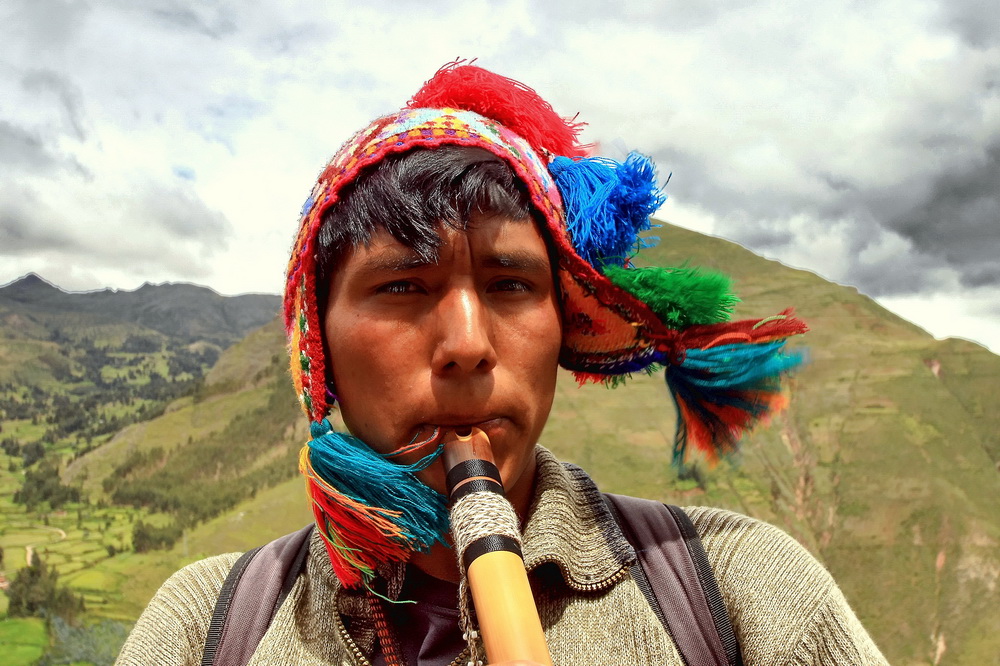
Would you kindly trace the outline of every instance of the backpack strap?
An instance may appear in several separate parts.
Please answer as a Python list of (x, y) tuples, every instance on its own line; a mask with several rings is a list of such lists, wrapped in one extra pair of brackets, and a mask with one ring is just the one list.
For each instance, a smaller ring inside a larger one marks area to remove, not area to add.
[(221, 589), (212, 617), (201, 662), (202, 666), (245, 666), (269, 627), (278, 609), (289, 593), (304, 565), (308, 553), (310, 537), (314, 525), (310, 524), (298, 531), (279, 538), (266, 545), (244, 553), (233, 566)]
[(606, 502), (628, 541), (633, 545), (640, 565), (634, 568), (633, 574), (648, 601), (675, 642), (687, 665), (743, 666), (740, 648), (715, 577), (693, 523), (684, 511), (678, 507), (644, 499), (605, 493)]

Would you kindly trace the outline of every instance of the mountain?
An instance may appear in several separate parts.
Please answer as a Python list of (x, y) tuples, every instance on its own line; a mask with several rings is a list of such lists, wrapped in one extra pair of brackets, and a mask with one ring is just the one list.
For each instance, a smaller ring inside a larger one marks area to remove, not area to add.
[(65, 292), (32, 273), (0, 288), (0, 331), (6, 335), (32, 337), (70, 325), (106, 326), (110, 324), (132, 325), (170, 337), (206, 341), (226, 347), (274, 317), (280, 306), (280, 298), (274, 295), (252, 294), (224, 297), (206, 287), (183, 283), (145, 284), (133, 291), (108, 289), (88, 292)]
[(82, 451), (71, 444), (72, 438), (92, 444), (95, 437), (108, 435), (131, 421), (150, 418), (173, 399), (191, 390), (226, 347), (275, 317), (280, 303), (279, 296), (258, 294), (224, 297), (205, 287), (183, 284), (144, 285), (133, 291), (106, 290), (78, 293), (63, 291), (33, 273), (0, 288), (0, 416), (6, 423), (8, 448), (63, 443), (63, 449), (78, 456)]
[(574, 442), (566, 424), (545, 434), (567, 443), (558, 453), (578, 459), (611, 489), (628, 490), (677, 502), (705, 503), (732, 508), (781, 525), (806, 545), (831, 569), (861, 618), (894, 664), (938, 663), (947, 664), (995, 663), (1000, 650), (1000, 451), (1000, 358), (977, 344), (959, 340), (937, 340), (849, 287), (838, 286), (813, 274), (761, 259), (738, 245), (672, 227), (663, 228), (661, 245), (646, 253), (646, 259), (661, 266), (689, 263), (723, 271), (734, 277), (738, 294), (746, 301), (737, 310), (737, 317), (767, 316), (793, 305), (812, 331), (794, 344), (807, 346), (812, 361), (796, 375), (791, 387), (789, 409), (745, 441), (741, 456), (712, 470), (702, 468), (702, 480), (660, 482), (666, 476), (663, 448), (672, 434), (672, 409), (663, 409), (662, 378), (648, 378), (649, 397), (606, 391), (596, 400), (615, 408), (612, 416), (578, 393), (560, 416), (583, 441)]
[[(675, 413), (661, 376), (632, 378), (627, 386), (612, 390), (588, 385), (579, 389), (568, 373), (561, 375), (551, 418), (541, 441), (563, 459), (578, 463), (591, 473), (603, 490), (647, 496), (689, 506), (701, 503), (734, 509), (780, 525), (808, 548), (831, 570), (860, 617), (893, 664), (994, 664), (1000, 651), (1000, 358), (972, 342), (936, 339), (852, 289), (759, 257), (729, 242), (664, 225), (661, 245), (643, 252), (644, 261), (660, 265), (700, 265), (733, 275), (742, 303), (736, 317), (768, 316), (792, 305), (813, 330), (792, 344), (808, 347), (810, 363), (797, 373), (789, 389), (789, 408), (745, 440), (741, 453), (711, 469), (702, 462), (682, 478), (669, 465)], [(12, 508), (4, 523), (12, 526), (0, 538), (9, 562), (24, 554), (10, 548), (13, 533), (27, 534), (29, 525), (70, 584), (87, 596), (91, 616), (133, 620), (164, 577), (184, 563), (221, 551), (244, 550), (299, 526), (309, 518), (293, 457), (307, 435), (285, 371), (284, 340), (278, 322), (271, 322), (225, 350), (196, 390), (174, 400), (158, 418), (142, 419), (117, 432), (63, 468), (62, 482), (82, 489), (93, 503), (67, 515), (49, 514), (50, 528), (62, 529), (68, 537), (40, 531), (39, 520)], [(134, 553), (136, 524), (151, 526), (175, 538), (161, 547)], [(12, 459), (0, 454), (0, 470)]]

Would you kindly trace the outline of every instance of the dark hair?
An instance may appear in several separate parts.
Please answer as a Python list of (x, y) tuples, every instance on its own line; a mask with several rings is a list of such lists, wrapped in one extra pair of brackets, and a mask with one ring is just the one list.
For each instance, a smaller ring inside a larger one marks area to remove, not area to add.
[(520, 220), (534, 213), (525, 185), (517, 178), (508, 164), (492, 153), (479, 147), (447, 146), (412, 150), (404, 153), (391, 155), (361, 174), (340, 192), (340, 200), (324, 213), (318, 237), (317, 268), (317, 284), (319, 303), (325, 303), (325, 292), (336, 263), (345, 250), (369, 244), (375, 231), (384, 229), (402, 244), (414, 250), (422, 259), (434, 260), (441, 242), (438, 230), (443, 223), (463, 230), (475, 214), (498, 215)]

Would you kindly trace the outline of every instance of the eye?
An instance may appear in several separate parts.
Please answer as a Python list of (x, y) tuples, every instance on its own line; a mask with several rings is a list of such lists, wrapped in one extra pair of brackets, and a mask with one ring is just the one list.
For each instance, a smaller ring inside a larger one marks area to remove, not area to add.
[(490, 291), (497, 292), (527, 292), (532, 290), (532, 286), (527, 282), (523, 280), (514, 278), (504, 278), (494, 281), (490, 286)]
[(421, 293), (422, 289), (414, 282), (407, 280), (398, 280), (381, 285), (376, 288), (376, 293), (387, 294), (398, 294), (396, 295), (415, 293)]

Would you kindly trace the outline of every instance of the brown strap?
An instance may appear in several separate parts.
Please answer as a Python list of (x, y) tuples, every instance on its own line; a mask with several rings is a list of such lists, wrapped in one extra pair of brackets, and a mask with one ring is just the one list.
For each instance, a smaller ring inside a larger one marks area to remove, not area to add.
[[(720, 616), (718, 609), (713, 613), (705, 589), (721, 603), (721, 596), (710, 567), (700, 575), (691, 551), (691, 538), (700, 551), (700, 541), (690, 524), (685, 525), (671, 509), (675, 509), (687, 520), (686, 514), (677, 507), (667, 507), (659, 502), (605, 493), (627, 540), (634, 546), (642, 570), (649, 582), (650, 601), (673, 638), (682, 657), (689, 666), (734, 666), (742, 663), (738, 645), (724, 605)], [(709, 566), (705, 558), (702, 567)]]
[(235, 564), (223, 586), (215, 607), (203, 655), (202, 666), (245, 666), (269, 627), (279, 607), (286, 597), (304, 565), (313, 524), (245, 554)]

